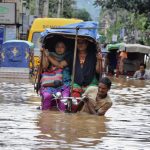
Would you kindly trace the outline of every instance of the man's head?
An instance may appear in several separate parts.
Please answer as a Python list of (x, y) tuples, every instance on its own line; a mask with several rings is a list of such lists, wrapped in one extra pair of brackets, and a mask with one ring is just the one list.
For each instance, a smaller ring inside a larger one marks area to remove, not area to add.
[(144, 72), (146, 68), (146, 65), (143, 63), (141, 63), (140, 66), (140, 72)]
[(101, 79), (99, 83), (98, 89), (98, 93), (101, 98), (105, 98), (107, 96), (107, 92), (110, 90), (111, 86), (111, 84), (112, 84), (110, 79), (106, 77), (105, 77)]

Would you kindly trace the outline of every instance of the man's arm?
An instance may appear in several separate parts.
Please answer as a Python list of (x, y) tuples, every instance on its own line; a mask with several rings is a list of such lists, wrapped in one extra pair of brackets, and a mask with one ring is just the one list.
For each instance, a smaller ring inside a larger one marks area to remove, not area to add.
[(133, 76), (133, 78), (137, 78), (138, 71), (136, 71)]
[(100, 109), (96, 110), (95, 111), (95, 107), (91, 104), (93, 103), (90, 103), (89, 99), (85, 99), (84, 103), (86, 104), (88, 108), (90, 113), (92, 114), (101, 116), (105, 114), (110, 107), (112, 106), (112, 102), (108, 102), (103, 105)]
[(108, 102), (104, 104), (101, 108), (97, 110), (97, 115), (101, 116), (102, 114), (103, 116), (112, 105), (112, 102)]
[(90, 114), (98, 115), (97, 114), (97, 113), (94, 106), (90, 101), (88, 97), (85, 97), (83, 100), (84, 104), (84, 106), (85, 104), (88, 109)]
[(97, 113), (94, 107), (90, 102), (89, 100), (86, 102), (84, 103), (88, 105), (87, 106), (89, 110), (90, 114), (98, 115), (97, 114)]

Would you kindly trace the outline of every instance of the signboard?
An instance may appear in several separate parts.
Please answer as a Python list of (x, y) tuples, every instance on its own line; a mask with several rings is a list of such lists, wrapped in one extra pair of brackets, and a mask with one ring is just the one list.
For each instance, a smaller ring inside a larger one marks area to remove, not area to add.
[(123, 39), (125, 35), (125, 29), (123, 27), (120, 31), (120, 38)]
[(0, 3), (0, 24), (15, 24), (16, 22), (16, 18), (15, 20), (16, 16), (16, 6), (15, 8), (16, 4), (14, 3)]
[(16, 26), (14, 25), (7, 25), (6, 28), (6, 39), (5, 37), (6, 41), (8, 40), (12, 40), (16, 39), (17, 31)]
[(2, 2), (9, 3), (7, 2), (13, 3), (17, 3), (17, 0), (2, 0)]
[(112, 42), (117, 42), (117, 35), (113, 34), (112, 37)]

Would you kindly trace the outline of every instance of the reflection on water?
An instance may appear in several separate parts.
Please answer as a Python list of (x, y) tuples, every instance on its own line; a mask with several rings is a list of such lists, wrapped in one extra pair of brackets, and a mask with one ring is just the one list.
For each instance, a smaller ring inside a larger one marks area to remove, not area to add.
[(47, 143), (47, 149), (48, 147), (53, 148), (58, 148), (62, 147), (69, 148), (69, 147), (76, 148), (83, 148), (81, 147), (88, 148), (93, 148), (101, 141), (101, 137), (105, 136), (106, 135), (105, 122), (105, 117), (101, 117), (95, 116), (84, 114), (65, 114), (56, 112), (54, 113), (50, 113), (46, 111), (42, 113), (41, 114), (38, 120), (38, 124), (40, 131), (41, 129), (41, 135), (37, 137), (42, 140), (42, 138), (47, 139), (46, 145)]
[(108, 150), (112, 149), (135, 150), (148, 150), (150, 146), (150, 108), (150, 82), (148, 81), (129, 80), (121, 79), (112, 79), (113, 85), (110, 94), (113, 101), (113, 105), (111, 109), (107, 112), (105, 117), (102, 117), (84, 114), (67, 114), (56, 111), (42, 111), (35, 109), (40, 103), (40, 99), (33, 90), (33, 85), (28, 81), (13, 81), (0, 80), (0, 145), (0, 149), (9, 150), (28, 150), (32, 149), (36, 150), (63, 149), (88, 149), (104, 149)]

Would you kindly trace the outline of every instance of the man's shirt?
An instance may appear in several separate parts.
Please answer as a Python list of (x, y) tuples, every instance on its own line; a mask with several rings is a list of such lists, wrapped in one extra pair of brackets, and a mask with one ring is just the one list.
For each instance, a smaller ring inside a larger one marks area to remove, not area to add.
[[(105, 114), (108, 109), (112, 106), (112, 102), (108, 94), (105, 98), (102, 98), (98, 97), (98, 87), (94, 86), (90, 86), (90, 88), (89, 86), (85, 92), (84, 92), (83, 96), (84, 96), (88, 97), (91, 105), (93, 105), (94, 109), (101, 114)], [(90, 113), (88, 112), (90, 112), (86, 104), (85, 104), (82, 109), (81, 111), (84, 112)]]

